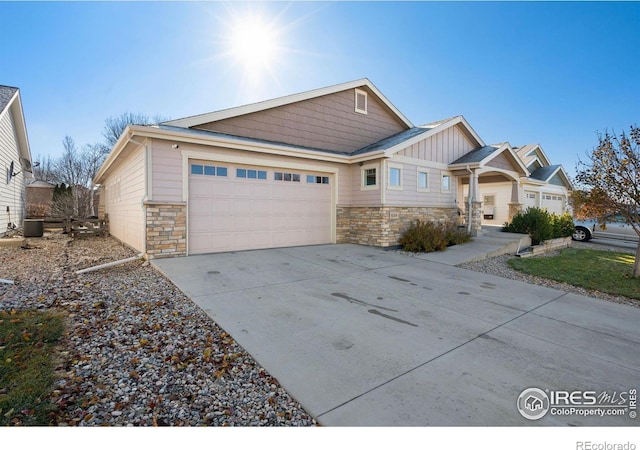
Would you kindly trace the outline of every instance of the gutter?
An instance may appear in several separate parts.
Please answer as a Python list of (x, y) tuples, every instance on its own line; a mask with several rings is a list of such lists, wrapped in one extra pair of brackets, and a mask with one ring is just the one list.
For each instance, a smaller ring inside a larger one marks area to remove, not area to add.
[(471, 194), (472, 178), (474, 173), (469, 167), (469, 165), (466, 165), (466, 170), (469, 172), (470, 176), (469, 188), (468, 203), (468, 216), (467, 229), (467, 233), (471, 234), (471, 230), (472, 212), (472, 204), (473, 198)]
[(147, 235), (146, 214), (144, 211), (144, 203), (150, 199), (149, 197), (151, 174), (148, 169), (148, 165), (150, 161), (149, 149), (145, 143), (133, 139), (133, 131), (128, 131), (128, 138), (125, 144), (131, 142), (143, 148), (144, 156), (143, 161), (144, 167), (144, 186), (142, 202), (143, 220), (143, 243), (141, 257), (146, 254)]

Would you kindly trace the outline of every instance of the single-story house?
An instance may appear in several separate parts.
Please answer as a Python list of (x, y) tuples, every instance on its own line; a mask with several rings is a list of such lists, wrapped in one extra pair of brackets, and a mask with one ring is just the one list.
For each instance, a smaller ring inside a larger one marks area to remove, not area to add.
[[(517, 210), (532, 207), (544, 208), (552, 213), (561, 214), (569, 211), (569, 193), (573, 188), (569, 177), (561, 165), (552, 165), (539, 144), (533, 144), (511, 148), (508, 143), (488, 146), (485, 150), (487, 157), (505, 147), (509, 148), (509, 155), (513, 160), (520, 159), (518, 174), (512, 173), (514, 177), (519, 175), (519, 183), (514, 183), (515, 178), (511, 179), (512, 183), (508, 183), (503, 177), (484, 176), (479, 179), (477, 199), (482, 203), (481, 216), (482, 225), (501, 226), (510, 221)], [(463, 161), (470, 163), (476, 152), (471, 152), (463, 157)], [(463, 198), (466, 203), (468, 196), (468, 184), (463, 191)], [(478, 159), (486, 157), (482, 152), (478, 151)]]
[(0, 165), (3, 169), (3, 178), (0, 182), (0, 235), (4, 235), (9, 231), (22, 226), (25, 212), (25, 185), (33, 179), (31, 170), (32, 162), (26, 126), (19, 89), (14, 87), (0, 85)]
[[(346, 83), (225, 110), (178, 119), (151, 126), (128, 125), (94, 179), (103, 192), (100, 213), (108, 215), (110, 234), (150, 257), (168, 256), (329, 243), (355, 243), (385, 247), (396, 245), (403, 230), (417, 219), (459, 223), (466, 220), (473, 232), (481, 228), (481, 201), (477, 194), (486, 181), (503, 183), (512, 191), (507, 201), (510, 214), (522, 208), (522, 180), (532, 175), (511, 145), (487, 146), (462, 115), (420, 126), (413, 125), (367, 78)], [(465, 202), (465, 192), (471, 192), (471, 209)]]

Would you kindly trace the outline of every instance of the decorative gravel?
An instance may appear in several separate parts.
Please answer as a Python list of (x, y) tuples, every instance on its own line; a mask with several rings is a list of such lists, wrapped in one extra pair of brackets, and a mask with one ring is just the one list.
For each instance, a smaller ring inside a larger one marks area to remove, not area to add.
[[(461, 264), (459, 267), (479, 272), (487, 273), (505, 278), (526, 282), (532, 284), (540, 285), (594, 298), (605, 300), (628, 305), (640, 308), (640, 301), (621, 296), (614, 295), (598, 291), (586, 289), (544, 278), (526, 274), (515, 270), (508, 265), (507, 261), (515, 256), (512, 255), (504, 255), (477, 262)], [(585, 248), (630, 253), (635, 253), (635, 250), (625, 248), (609, 246), (592, 243), (576, 242), (572, 242), (572, 246), (576, 248)], [(554, 251), (537, 257), (544, 257), (558, 255), (559, 251)]]
[(30, 249), (0, 247), (0, 278), (15, 280), (15, 285), (0, 284), (0, 310), (34, 308), (63, 310), (67, 316), (68, 331), (61, 348), (57, 370), (58, 378), (50, 399), (58, 406), (51, 420), (51, 425), (90, 426), (103, 425), (136, 426), (170, 425), (253, 426), (306, 426), (317, 424), (270, 374), (257, 364), (255, 360), (176, 287), (148, 264), (140, 261), (79, 275), (74, 274), (77, 270), (133, 256), (134, 252), (110, 237), (73, 240), (62, 234), (48, 233), (43, 238), (29, 239)]

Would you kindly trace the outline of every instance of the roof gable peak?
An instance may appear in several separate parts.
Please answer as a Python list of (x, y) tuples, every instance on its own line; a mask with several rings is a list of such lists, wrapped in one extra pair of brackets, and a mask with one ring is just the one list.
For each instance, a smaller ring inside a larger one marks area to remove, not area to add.
[(351, 89), (360, 88), (366, 88), (381, 101), (381, 102), (402, 124), (408, 128), (414, 127), (410, 120), (401, 113), (377, 88), (368, 78), (362, 78), (357, 80), (289, 95), (254, 103), (213, 112), (168, 121), (163, 123), (165, 125), (190, 128), (209, 123), (240, 116), (245, 115), (324, 96)]

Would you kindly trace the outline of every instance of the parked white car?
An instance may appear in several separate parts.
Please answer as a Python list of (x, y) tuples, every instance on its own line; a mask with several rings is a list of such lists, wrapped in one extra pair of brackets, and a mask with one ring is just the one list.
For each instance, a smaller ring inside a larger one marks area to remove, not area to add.
[(575, 230), (572, 238), (577, 241), (587, 241), (593, 238), (622, 239), (628, 241), (638, 241), (638, 235), (622, 214), (611, 214), (602, 219), (574, 220)]

